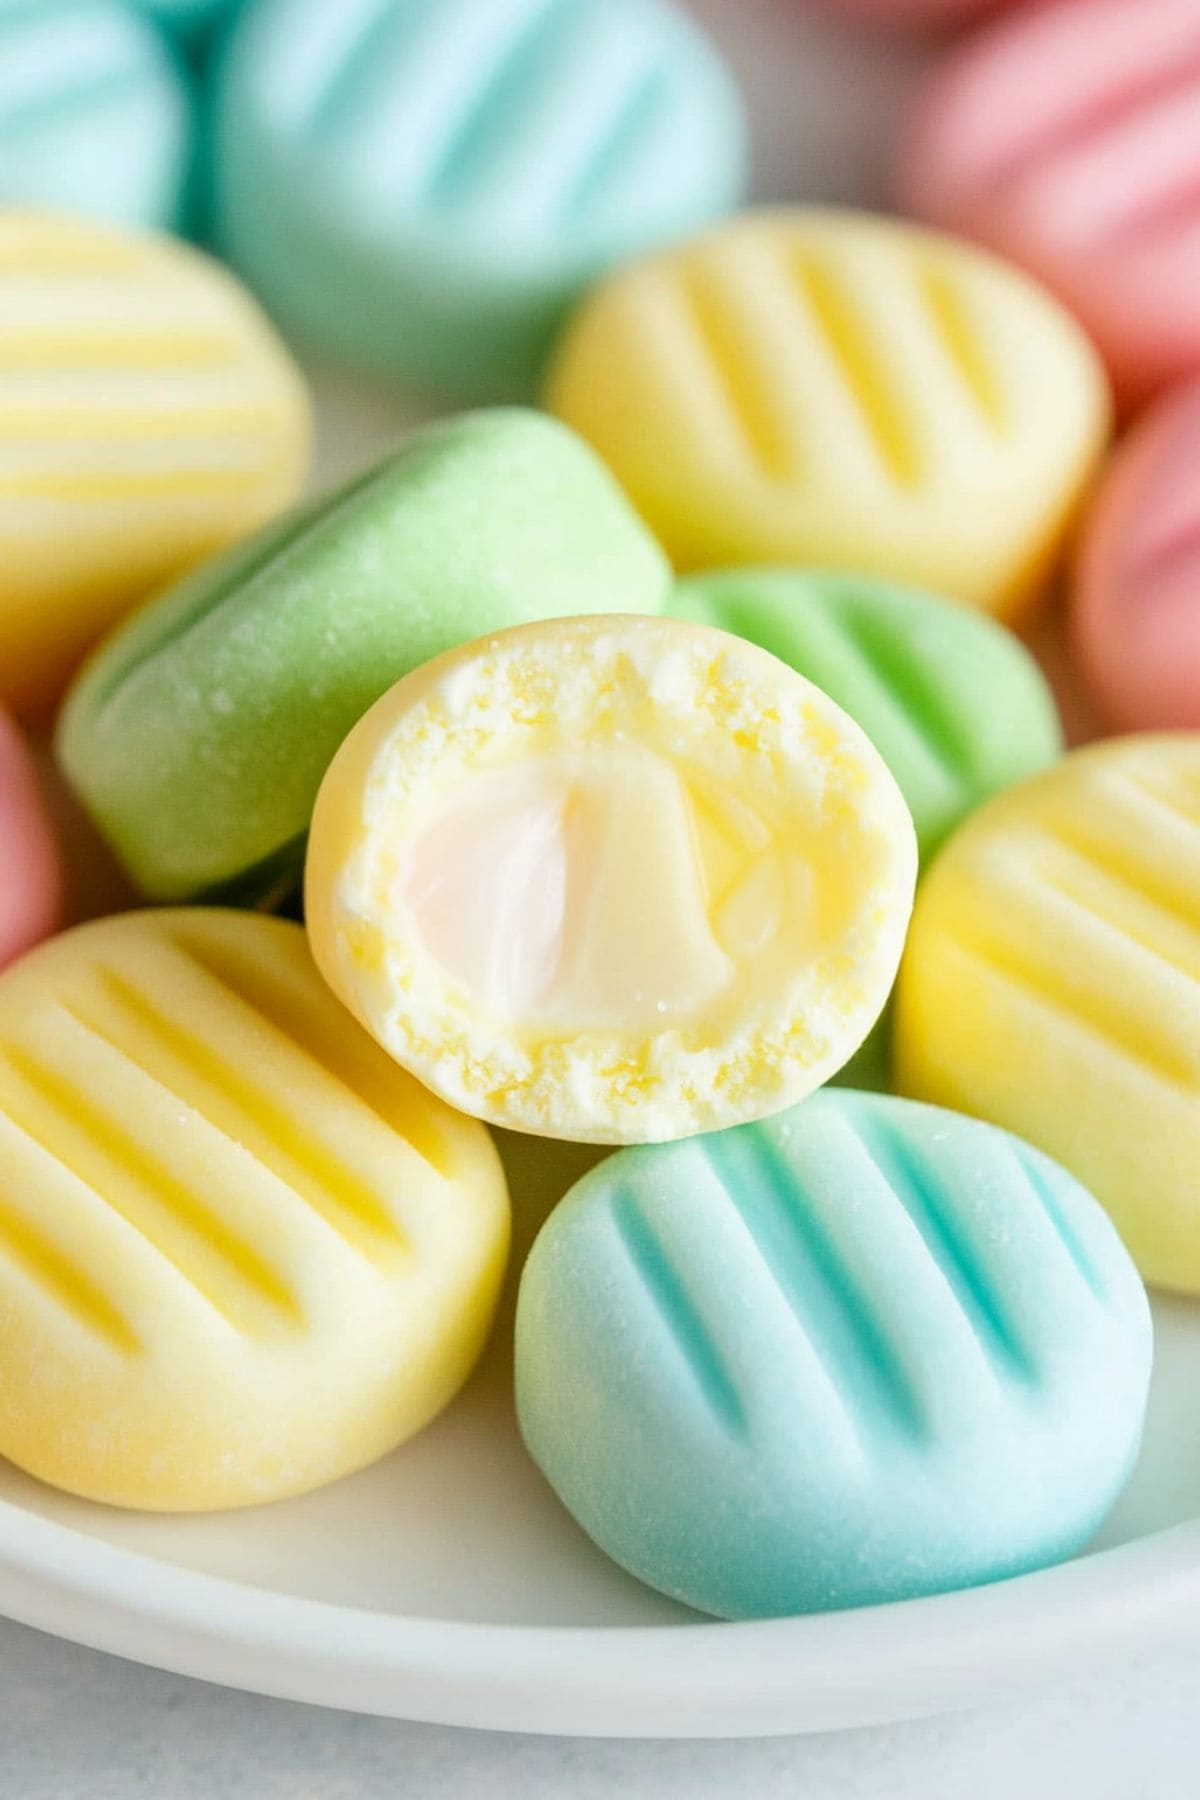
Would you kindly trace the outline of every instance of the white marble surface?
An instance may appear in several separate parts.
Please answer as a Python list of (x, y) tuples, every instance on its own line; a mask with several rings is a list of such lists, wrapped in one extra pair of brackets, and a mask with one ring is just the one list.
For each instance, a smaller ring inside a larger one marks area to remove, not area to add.
[(125, 1663), (0, 1622), (0, 1791), (7, 1800), (510, 1800), (823, 1800), (1169, 1800), (1196, 1800), (1200, 1762), (1200, 1655), (1142, 1664), (1099, 1682), (1080, 1682), (1065, 1671), (1062, 1686), (1032, 1703), (868, 1732), (727, 1743), (572, 1741), (453, 1731), (342, 1714), (251, 1697)]

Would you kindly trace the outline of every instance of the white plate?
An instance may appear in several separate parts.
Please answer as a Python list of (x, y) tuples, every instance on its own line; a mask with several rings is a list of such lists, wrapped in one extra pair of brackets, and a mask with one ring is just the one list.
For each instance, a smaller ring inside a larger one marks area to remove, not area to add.
[[(1200, 1633), (1200, 1305), (1159, 1302), (1156, 1371), (1146, 1445), (1134, 1479), (1092, 1553), (1060, 1568), (970, 1592), (835, 1615), (740, 1625), (709, 1623), (646, 1590), (607, 1561), (573, 1524), (525, 1457), (514, 1427), (509, 1376), (511, 1294), (486, 1361), (460, 1400), (421, 1436), (376, 1467), (306, 1498), (250, 1512), (178, 1518), (126, 1514), (62, 1496), (0, 1465), (0, 1609), (25, 1623), (172, 1670), (289, 1698), (449, 1724), (590, 1735), (746, 1735), (864, 1725), (991, 1700), (1076, 1667)], [(522, 1247), (556, 1195), (592, 1159), (589, 1151), (505, 1142)]]
[[(315, 1495), (260, 1511), (179, 1519), (124, 1514), (60, 1496), (0, 1464), (0, 1610), (32, 1626), (178, 1672), (293, 1699), (449, 1724), (554, 1733), (705, 1736), (764, 1734), (865, 1725), (992, 1700), (1094, 1663), (1200, 1633), (1200, 1305), (1157, 1304), (1158, 1354), (1146, 1444), (1133, 1480), (1092, 1552), (1063, 1567), (984, 1589), (884, 1608), (743, 1626), (707, 1623), (628, 1579), (576, 1530), (524, 1455), (514, 1428), (509, 1377), (511, 1296), (485, 1364), (460, 1400), (423, 1435), (378, 1466)], [(890, 127), (916, 59), (912, 51), (803, 24), (791, 0), (693, 0), (726, 42), (754, 99), (760, 193), (876, 201)], [(366, 462), (414, 415), (360, 384), (319, 378), (320, 480), (328, 481)], [(589, 1159), (589, 1152), (506, 1143), (522, 1241)], [(93, 904), (119, 893), (88, 851)]]

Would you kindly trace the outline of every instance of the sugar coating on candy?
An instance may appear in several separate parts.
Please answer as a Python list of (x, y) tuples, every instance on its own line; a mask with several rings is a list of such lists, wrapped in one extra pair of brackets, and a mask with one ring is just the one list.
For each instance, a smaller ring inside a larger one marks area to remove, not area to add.
[(45, 943), (0, 978), (0, 1453), (44, 1481), (108, 1504), (169, 1510), (249, 1505), (304, 1491), (366, 1464), (417, 1430), (449, 1400), (468, 1373), (488, 1328), (504, 1268), (509, 1228), (504, 1178), (486, 1133), (421, 1090), (377, 1049), (318, 980), (300, 926), (217, 909), (147, 912), (106, 919)]
[(946, 55), (920, 97), (901, 157), (900, 193), (905, 204), (923, 218), (978, 239), (1024, 266), (1054, 289), (1086, 326), (1105, 356), (1122, 404), (1129, 411), (1172, 380), (1200, 370), (1200, 321), (1192, 297), (1200, 281), (1200, 0), (1057, 0), (1057, 4), (1015, 8)]
[(0, 211), (0, 652), (0, 701), (22, 712), (44, 711), (57, 700), (84, 652), (124, 611), (188, 565), (259, 525), (294, 498), (305, 473), (309, 438), (309, 403), (296, 367), (248, 294), (219, 266), (176, 241), (99, 226), (66, 216)]
[(63, 878), (59, 853), (29, 752), (12, 722), (0, 711), (0, 970), (55, 929), (61, 911)]
[(306, 917), (319, 968), (351, 1009), (399, 1061), (463, 1111), (523, 1130), (601, 1143), (669, 1138), (777, 1110), (828, 1077), (858, 1046), (882, 1006), (897, 964), (916, 872), (912, 822), (893, 780), (858, 728), (819, 691), (762, 651), (722, 633), (677, 621), (604, 617), (529, 626), (466, 646), (401, 682), (365, 717), (334, 760), (317, 799), (306, 876)]
[(735, 204), (745, 180), (745, 130), (733, 78), (688, 13), (663, 0), (302, 0), (259, 0), (241, 18), (221, 67), (215, 121), (217, 212), (221, 245), (295, 332), (316, 347), (386, 375), (474, 399), (526, 397), (566, 306), (602, 270), (636, 251), (687, 231)]
[(598, 447), (681, 570), (755, 563), (846, 567), (924, 586), (1009, 618), (1036, 599), (1108, 433), (1109, 403), (1103, 371), (1083, 332), (1060, 306), (1016, 271), (955, 240), (870, 215), (803, 209), (749, 214), (616, 273), (583, 302), (556, 351), (546, 387), (549, 407)]
[(901, 1090), (1005, 1125), (1060, 1159), (1106, 1206), (1148, 1281), (1181, 1291), (1200, 1292), (1200, 1213), (1195, 1180), (1200, 1136), (1200, 738), (1183, 733), (1123, 738), (1089, 747), (987, 803), (946, 846), (920, 889), (899, 983), (895, 1036), (897, 1082)]
[(1118, 447), (1088, 509), (1075, 566), (1070, 615), (1073, 639), (1083, 670), (1110, 721), (1127, 729), (1200, 727), (1200, 380), (1165, 394)]
[(1087, 1543), (1136, 1459), (1151, 1368), (1151, 1321), (1142, 1284), (1103, 1211), (1064, 1169), (1008, 1134), (935, 1107), (828, 1089), (771, 1120), (674, 1144), (623, 1150), (583, 1177), (544, 1225), (522, 1273), (516, 1328), (517, 1408), (525, 1445), (576, 1520), (607, 1553), (640, 1578), (689, 1604), (726, 1617), (755, 1617), (892, 1601), (1012, 1575), (1067, 1557)]
[(321, 777), (342, 740), (370, 705), (403, 674), (458, 642), (526, 620), (613, 607), (629, 612), (658, 610), (670, 577), (664, 557), (594, 453), (561, 426), (537, 413), (503, 409), (452, 419), (411, 434), (395, 456), (190, 575), (120, 629), (95, 657), (68, 698), (58, 733), (58, 753), (73, 785), (137, 882), (155, 898), (182, 898), (237, 880), (254, 897), (299, 876), (309, 818)]
[(6, 203), (68, 210), (130, 224), (179, 229), (184, 218), (193, 147), (192, 100), (182, 75), (160, 37), (120, 0), (75, 0), (67, 6), (17, 0), (0, 0), (0, 189)]
[(809, 570), (737, 569), (696, 575), (677, 584), (669, 604), (670, 613), (740, 634), (783, 660), (826, 692), (863, 728), (890, 768), (913, 815), (923, 864), (959, 822), (988, 795), (1052, 762), (1062, 751), (1062, 736), (1053, 697), (1033, 657), (1013, 635), (984, 616), (936, 597), (868, 576)]

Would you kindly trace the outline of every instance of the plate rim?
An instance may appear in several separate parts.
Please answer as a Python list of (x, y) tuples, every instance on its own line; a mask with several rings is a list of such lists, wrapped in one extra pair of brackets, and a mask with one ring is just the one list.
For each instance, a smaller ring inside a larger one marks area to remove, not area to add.
[(21, 1624), (162, 1670), (276, 1698), (437, 1725), (563, 1736), (718, 1738), (779, 1735), (887, 1724), (1011, 1697), (1047, 1678), (1060, 1679), (1073, 1658), (1090, 1665), (1136, 1654), (1148, 1643), (1200, 1641), (1200, 1518), (1047, 1568), (980, 1587), (871, 1607), (763, 1621), (614, 1626), (502, 1624), (383, 1612), (266, 1589), (105, 1542), (9, 1500), (0, 1502), (0, 1611)]

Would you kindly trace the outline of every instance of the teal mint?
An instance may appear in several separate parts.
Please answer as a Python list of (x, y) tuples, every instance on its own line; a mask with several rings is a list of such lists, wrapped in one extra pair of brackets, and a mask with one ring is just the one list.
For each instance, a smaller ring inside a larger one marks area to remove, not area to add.
[(685, 234), (737, 203), (744, 189), (746, 154), (741, 105), (730, 74), (696, 23), (667, 0), (282, 0), (259, 0), (240, 16), (218, 68), (214, 154), (218, 241), (297, 341), (321, 352), (424, 390), (478, 400), (529, 397), (560, 324), (579, 294), (609, 266), (659, 242)]
[(781, 1615), (896, 1601), (1009, 1577), (1072, 1556), (1089, 1541), (1123, 1484), (1139, 1449), (1152, 1357), (1151, 1315), (1139, 1276), (1103, 1210), (1064, 1169), (1007, 1133), (937, 1108), (881, 1096), (826, 1089), (772, 1120), (678, 1143), (621, 1150), (579, 1181), (542, 1227), (520, 1281), (515, 1343), (518, 1419), (528, 1450), (575, 1519), (603, 1550), (644, 1582), (702, 1611), (731, 1619)]
[(797, 569), (737, 569), (688, 577), (679, 582), (667, 609), (678, 616), (719, 627), (754, 642), (794, 668), (826, 692), (860, 725), (888, 764), (913, 814), (923, 867), (955, 827), (987, 797), (1057, 761), (1064, 744), (1053, 695), (1032, 656), (1012, 633), (985, 614), (939, 597), (865, 575)]
[(193, 104), (188, 82), (160, 33), (121, 0), (0, 0), (0, 204), (76, 212), (129, 225), (178, 230), (187, 221), (193, 156)]
[(639, 613), (660, 611), (670, 578), (665, 558), (595, 454), (568, 429), (532, 410), (502, 409), (447, 420), (413, 433), (395, 454), (335, 493), (298, 510), (197, 569), (117, 629), (88, 663), (65, 702), (56, 743), (61, 765), (77, 794), (144, 894), (162, 900), (201, 896), (280, 899), (299, 876), (312, 806), (324, 771), (352, 726), (387, 688), (418, 665), (465, 640), (527, 621), (611, 610)]

